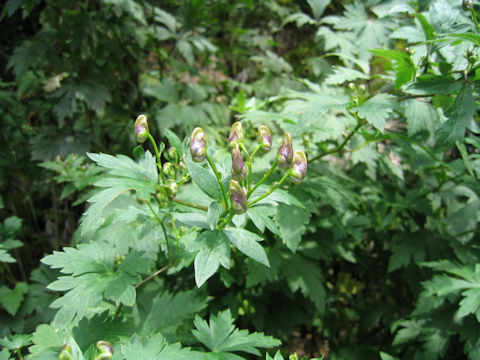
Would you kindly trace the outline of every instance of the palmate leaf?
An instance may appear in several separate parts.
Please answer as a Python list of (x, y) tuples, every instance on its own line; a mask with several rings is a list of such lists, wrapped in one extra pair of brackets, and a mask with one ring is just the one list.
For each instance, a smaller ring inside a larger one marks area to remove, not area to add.
[(82, 234), (96, 230), (104, 220), (103, 215), (105, 208), (114, 200), (122, 194), (134, 191), (138, 197), (144, 199), (148, 198), (150, 194), (155, 193), (158, 182), (158, 174), (154, 157), (151, 153), (147, 151), (138, 163), (130, 158), (123, 155), (112, 156), (105, 154), (86, 154), (100, 166), (107, 169), (107, 175), (103, 178), (94, 184), (103, 189), (97, 193), (88, 200), (91, 205), (84, 214), (81, 220), (81, 226)]
[(279, 229), (280, 236), (284, 244), (294, 253), (301, 241), (302, 236), (306, 231), (306, 224), (309, 222), (310, 214), (306, 209), (302, 208), (289, 206), (284, 204), (280, 204), (276, 216), (275, 221)]
[(416, 71), (415, 66), (410, 56), (406, 53), (394, 50), (382, 49), (376, 50), (369, 50), (375, 55), (384, 57), (393, 61), (395, 73), (395, 88), (399, 88), (413, 79)]
[(334, 73), (329, 75), (324, 82), (329, 85), (338, 85), (348, 81), (353, 81), (359, 79), (369, 79), (369, 76), (357, 70), (349, 68), (338, 66), (334, 66), (333, 69)]
[(211, 231), (211, 230), (204, 231), (198, 238), (197, 242), (201, 244), (201, 248), (195, 258), (194, 264), (195, 274), (195, 280), (198, 287), (202, 286), (209, 278), (215, 274), (220, 264), (227, 269), (230, 267), (230, 246), (225, 232), (218, 230)]
[(235, 329), (233, 322), (234, 320), (229, 310), (226, 310), (210, 317), (209, 323), (197, 316), (194, 322), (197, 330), (192, 330), (193, 335), (211, 351), (220, 354), (240, 351), (256, 355), (260, 355), (258, 348), (268, 348), (280, 345), (281, 342), (273, 337), (264, 335), (264, 333), (250, 333), (246, 330)]
[(159, 333), (151, 337), (147, 338), (141, 338), (135, 333), (130, 339), (127, 345), (121, 345), (120, 352), (118, 356), (118, 360), (137, 360), (141, 359), (158, 360), (207, 360), (202, 353), (188, 349), (190, 348), (181, 348), (181, 344), (168, 344), (163, 336)]
[(75, 317), (82, 318), (90, 307), (98, 306), (104, 298), (110, 299), (116, 302), (121, 302), (131, 307), (134, 303), (136, 296), (134, 285), (140, 281), (140, 274), (148, 271), (152, 264), (152, 260), (147, 257), (143, 252), (133, 251), (129, 253), (118, 267), (115, 266), (115, 259), (118, 249), (103, 240), (86, 244), (80, 244), (77, 249), (67, 248), (61, 252), (56, 251), (42, 259), (42, 262), (52, 267), (61, 269), (62, 273), (71, 274), (67, 276), (62, 276), (48, 286), (49, 289), (59, 291), (67, 291), (67, 293), (53, 302), (50, 307), (60, 309), (55, 316), (54, 323), (59, 327), (66, 327)]
[(366, 120), (376, 128), (380, 131), (383, 131), (388, 117), (394, 110), (396, 99), (393, 95), (385, 94), (381, 93), (381, 94), (376, 95), (365, 102), (357, 108), (358, 114), (361, 118)]
[(209, 299), (203, 294), (197, 290), (174, 293), (164, 292), (158, 294), (152, 298), (151, 292), (145, 292), (138, 296), (137, 301), (138, 317), (136, 318), (137, 328), (140, 329), (140, 335), (147, 336), (160, 332), (167, 338), (176, 338), (175, 333), (178, 328), (187, 320), (192, 320), (196, 314), (205, 308)]

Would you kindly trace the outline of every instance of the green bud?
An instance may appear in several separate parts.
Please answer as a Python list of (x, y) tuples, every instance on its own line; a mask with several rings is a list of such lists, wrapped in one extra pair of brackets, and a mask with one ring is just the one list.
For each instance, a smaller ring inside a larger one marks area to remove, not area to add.
[(148, 137), (149, 131), (148, 127), (147, 118), (144, 114), (138, 116), (135, 122), (134, 127), (135, 132), (138, 143), (142, 143), (146, 141)]
[(293, 154), (292, 139), (290, 133), (286, 132), (283, 138), (280, 146), (278, 152), (277, 158), (278, 162), (278, 166), (282, 169), (286, 169), (290, 168), (292, 162)]
[(304, 152), (300, 150), (297, 150), (293, 155), (293, 162), (292, 167), (290, 171), (292, 181), (297, 184), (302, 182), (306, 175), (308, 166), (307, 163), (307, 158)]
[(101, 352), (100, 353), (94, 360), (111, 360), (113, 356), (113, 347), (110, 342), (104, 341), (98, 341), (96, 345), (97, 349)]
[(294, 353), (289, 356), (289, 360), (299, 360), (297, 353)]
[(267, 152), (271, 150), (272, 140), (271, 132), (270, 131), (268, 127), (263, 125), (258, 128), (258, 141), (261, 146), (262, 146), (263, 150), (267, 151)]
[(162, 167), (163, 171), (164, 174), (168, 176), (173, 177), (175, 174), (175, 170), (171, 162), (165, 162)]
[(178, 158), (178, 154), (176, 148), (174, 147), (170, 147), (167, 151), (167, 153), (169, 157), (172, 161), (176, 162)]
[(240, 185), (238, 181), (234, 180), (230, 180), (229, 187), (229, 194), (232, 205), (232, 208), (235, 214), (244, 214), (247, 210), (247, 201), (246, 194), (244, 188)]
[(232, 159), (232, 166), (231, 171), (233, 179), (238, 180), (236, 181), (241, 181), (245, 180), (245, 176), (247, 172), (247, 168), (244, 163), (243, 157), (238, 144), (236, 142), (233, 149), (231, 153)]
[(232, 149), (236, 143), (239, 144), (243, 144), (244, 140), (244, 133), (242, 124), (240, 122), (236, 122), (232, 125), (228, 141), (229, 148)]
[(205, 135), (203, 129), (198, 127), (193, 130), (190, 140), (190, 149), (193, 161), (198, 162), (205, 160), (206, 156), (206, 151), (207, 149)]
[(61, 349), (59, 356), (59, 360), (73, 360), (72, 351), (71, 345), (68, 343), (66, 343)]

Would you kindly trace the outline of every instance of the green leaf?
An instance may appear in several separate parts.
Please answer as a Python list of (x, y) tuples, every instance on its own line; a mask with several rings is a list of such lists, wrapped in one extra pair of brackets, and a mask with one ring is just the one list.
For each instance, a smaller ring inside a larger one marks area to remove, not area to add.
[(76, 342), (83, 353), (85, 353), (89, 347), (94, 346), (100, 340), (108, 341), (112, 343), (116, 342), (119, 338), (130, 335), (132, 330), (132, 325), (120, 318), (114, 319), (108, 314), (108, 310), (100, 314), (96, 314), (90, 318), (84, 318), (79, 321), (77, 325), (73, 327), (72, 334)]
[(194, 315), (198, 313), (206, 307), (208, 299), (207, 297), (194, 290), (174, 293), (164, 292), (158, 294), (152, 298), (151, 293), (146, 293), (138, 298), (137, 303), (139, 314), (137, 329), (141, 329), (141, 335), (152, 335), (160, 331), (166, 338), (169, 335), (174, 337), (176, 331), (186, 320), (194, 318)]
[(79, 244), (77, 249), (65, 248), (63, 252), (54, 251), (54, 253), (43, 258), (42, 262), (52, 267), (61, 269), (61, 273), (72, 274), (68, 276), (62, 276), (48, 286), (49, 289), (59, 291), (67, 291), (65, 295), (52, 302), (51, 307), (60, 309), (55, 316), (54, 323), (59, 327), (66, 327), (75, 317), (82, 318), (88, 309), (99, 305), (104, 298), (123, 303), (128, 306), (132, 306), (135, 302), (136, 294), (134, 286), (141, 281), (140, 273), (147, 273), (152, 265), (152, 259), (148, 258), (143, 252), (131, 251), (117, 268), (115, 264), (116, 255), (121, 251), (109, 243), (102, 241), (96, 241), (88, 244)]
[(467, 127), (472, 126), (473, 117), (475, 110), (475, 106), (471, 88), (469, 84), (464, 84), (464, 86), (456, 98), (452, 105), (445, 114), (448, 119), (437, 132), (437, 141), (435, 146), (439, 150), (445, 150), (449, 148), (458, 140), (463, 140)]
[(469, 158), (469, 155), (466, 148), (465, 144), (458, 141), (457, 140), (456, 145), (458, 150), (459, 150), (463, 160), (465, 167), (471, 176), (475, 179), (475, 175), (474, 175), (472, 163)]
[(218, 201), (214, 201), (209, 205), (207, 215), (207, 221), (209, 225), (211, 230), (214, 230), (217, 224), (221, 214), (225, 211), (225, 209)]
[(222, 193), (218, 182), (214, 174), (205, 168), (193, 162), (188, 158), (186, 160), (186, 164), (192, 179), (200, 188), (203, 192), (213, 199), (215, 200), (222, 201)]
[(273, 220), (269, 217), (273, 215), (272, 209), (268, 207), (262, 206), (256, 206), (248, 208), (247, 213), (248, 216), (252, 221), (257, 228), (263, 233), (265, 229), (265, 227), (269, 229), (273, 234), (279, 234), (279, 231)]
[(266, 336), (262, 333), (250, 333), (246, 330), (237, 330), (233, 324), (234, 320), (229, 310), (226, 310), (210, 317), (209, 323), (197, 316), (194, 322), (197, 330), (192, 330), (193, 335), (209, 349), (215, 353), (225, 353), (239, 351), (245, 352), (256, 355), (260, 355), (258, 348), (268, 348), (280, 345), (280, 341), (270, 336)]
[(284, 244), (294, 253), (301, 241), (302, 236), (306, 231), (306, 226), (308, 223), (310, 217), (310, 213), (304, 209), (298, 207), (294, 207), (283, 204), (280, 204), (278, 208), (275, 221), (279, 229), (280, 236)]
[(9, 353), (8, 349), (2, 349), (4, 350), (0, 351), (0, 360), (11, 360), (12, 358), (10, 356), (10, 351)]
[(432, 133), (433, 133), (435, 126), (438, 122), (439, 117), (434, 107), (430, 104), (426, 102), (414, 99), (407, 99), (401, 103), (403, 104), (405, 110), (405, 114), (408, 126), (408, 135), (411, 136), (423, 130), (427, 130)]
[(214, 231), (208, 230), (202, 233), (196, 240), (202, 245), (200, 251), (196, 256), (194, 261), (195, 279), (197, 287), (201, 287), (209, 278), (215, 274), (220, 264), (227, 269), (230, 267), (230, 247), (226, 235), (223, 231), (217, 230)]
[(392, 251), (392, 254), (389, 261), (388, 271), (391, 272), (400, 268), (405, 267), (409, 264), (412, 258), (417, 264), (424, 260), (425, 256), (424, 241), (425, 237), (425, 233), (421, 232), (415, 233), (401, 233), (393, 237), (395, 241)]
[(202, 213), (171, 213), (173, 217), (182, 223), (189, 226), (202, 228), (205, 229), (210, 229), (210, 227), (208, 221), (208, 217)]
[(16, 259), (11, 256), (6, 250), (2, 249), (0, 249), (0, 262), (5, 262), (12, 263), (16, 262)]
[(457, 316), (461, 318), (469, 314), (476, 314), (477, 322), (480, 318), (480, 288), (478, 288), (478, 283), (476, 288), (472, 288), (462, 292), (463, 299), (460, 301)]
[(170, 147), (175, 147), (176, 150), (178, 155), (178, 158), (181, 159), (184, 152), (182, 140), (178, 137), (178, 135), (169, 129), (168, 128), (164, 128), (163, 130), (162, 128), (162, 133), (167, 137), (169, 144)]
[(6, 337), (0, 339), (0, 345), (7, 348), (12, 351), (14, 351), (30, 345), (32, 342), (31, 340), (32, 336), (28, 334), (17, 334), (13, 335), (10, 335), (8, 338)]
[(393, 67), (395, 71), (395, 88), (397, 89), (408, 82), (412, 80), (415, 74), (416, 70), (415, 66), (410, 56), (406, 53), (394, 50), (379, 49), (377, 50), (370, 50), (373, 54), (384, 57), (393, 61), (394, 65)]
[(315, 19), (320, 19), (326, 7), (330, 4), (331, 0), (306, 0), (309, 5), (312, 11), (312, 13)]
[(243, 253), (247, 256), (260, 263), (266, 266), (270, 266), (264, 249), (258, 242), (263, 239), (259, 236), (242, 228), (225, 228), (225, 233), (230, 241), (232, 243)]
[(338, 66), (333, 66), (333, 74), (331, 74), (325, 79), (325, 83), (329, 85), (339, 85), (341, 84), (359, 79), (369, 79), (369, 76), (357, 70), (349, 68)]
[(147, 151), (144, 158), (137, 162), (128, 157), (121, 155), (115, 157), (105, 154), (86, 154), (100, 166), (106, 168), (108, 175), (95, 183), (95, 185), (104, 188), (88, 200), (92, 204), (84, 214), (81, 220), (81, 224), (82, 234), (95, 230), (101, 225), (104, 220), (103, 215), (105, 208), (120, 195), (131, 191), (135, 191), (137, 196), (143, 199), (149, 198), (151, 194), (155, 193), (158, 185), (158, 175), (155, 158), (151, 153)]
[(480, 46), (480, 35), (472, 33), (456, 33), (452, 34), (449, 34), (446, 36), (456, 38), (473, 42), (476, 46)]
[(423, 14), (417, 13), (415, 15), (419, 21), (425, 34), (427, 40), (433, 40), (435, 36), (434, 35), (435, 30), (432, 25), (428, 22), (426, 18)]
[(458, 91), (462, 88), (462, 83), (458, 81), (451, 77), (446, 76), (434, 75), (429, 75), (425, 76), (418, 77), (414, 83), (408, 86), (405, 90), (405, 92), (415, 95), (446, 95), (454, 93)]
[(292, 292), (299, 290), (301, 290), (303, 295), (311, 299), (320, 313), (324, 313), (326, 304), (326, 294), (323, 282), (322, 272), (318, 264), (312, 261), (307, 259), (299, 254), (285, 253), (283, 257), (281, 269), (286, 278), (288, 285)]
[(396, 99), (393, 95), (385, 94), (381, 93), (381, 94), (376, 95), (365, 102), (357, 108), (358, 114), (361, 118), (366, 120), (376, 128), (380, 131), (383, 131), (388, 116), (392, 113), (394, 109), (393, 109)]
[(0, 295), (0, 303), (7, 311), (10, 315), (15, 316), (23, 301), (25, 295), (29, 290), (28, 284), (21, 282), (16, 284), (14, 289), (4, 292), (2, 291), (3, 294)]
[(204, 360), (204, 354), (188, 349), (190, 348), (181, 348), (180, 343), (169, 345), (160, 333), (147, 338), (140, 337), (136, 334), (130, 337), (128, 344), (122, 344), (120, 348), (120, 359), (125, 360), (137, 360), (141, 359), (158, 360)]

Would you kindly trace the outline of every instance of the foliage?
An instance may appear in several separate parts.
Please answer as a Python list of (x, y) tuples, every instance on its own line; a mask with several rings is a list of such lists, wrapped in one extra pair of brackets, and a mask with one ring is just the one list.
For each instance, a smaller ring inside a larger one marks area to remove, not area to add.
[[(0, 19), (12, 37), (0, 47), (5, 68), (0, 74), (0, 115), (4, 126), (0, 172), (2, 223), (0, 236), (0, 359), (95, 359), (285, 359), (285, 354), (334, 359), (480, 359), (480, 321), (478, 224), (480, 217), (478, 98), (480, 86), (478, 4), (469, 0), (394, 1), (207, 1), (187, 0), (162, 2), (96, 0), (80, 4), (58, 0), (43, 2), (9, 0)], [(131, 120), (143, 112), (149, 120), (146, 131)], [(261, 126), (267, 126), (266, 138), (256, 132)], [(134, 147), (136, 137), (143, 145)]]

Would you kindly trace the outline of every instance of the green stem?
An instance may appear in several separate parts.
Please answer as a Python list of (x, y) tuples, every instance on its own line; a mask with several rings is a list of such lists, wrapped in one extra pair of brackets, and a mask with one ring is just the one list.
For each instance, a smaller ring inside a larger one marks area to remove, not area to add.
[(170, 260), (170, 248), (169, 244), (168, 235), (166, 231), (166, 229), (163, 223), (163, 220), (158, 217), (151, 205), (150, 201), (147, 200), (146, 203), (153, 215), (159, 224), (162, 228), (164, 235), (166, 243), (167, 249), (167, 261), (169, 264)]
[(222, 195), (224, 200), (225, 206), (226, 208), (228, 205), (228, 201), (227, 194), (224, 187), (217, 169), (213, 161), (207, 152), (206, 157), (206, 158), (216, 177), (218, 182), (221, 189)]
[(19, 360), (24, 360), (23, 356), (21, 352), (21, 349), (16, 349), (16, 352)]
[(277, 189), (284, 183), (286, 179), (290, 177), (290, 171), (287, 171), (278, 183), (274, 183), (266, 193), (259, 197), (249, 203), (248, 202), (248, 207), (252, 206), (253, 205), (261, 200), (265, 198), (275, 191)]
[(157, 162), (157, 166), (163, 183), (167, 182), (166, 181), (163, 171), (161, 159), (161, 155), (156, 143), (152, 135), (148, 132), (148, 138), (153, 146), (156, 157)]
[(208, 211), (208, 208), (209, 207), (198, 204), (192, 203), (176, 198), (172, 195), (170, 195), (171, 200), (179, 204), (190, 207), (202, 210), (204, 211)]
[(276, 168), (278, 164), (278, 160), (277, 157), (272, 165), (272, 166), (265, 174), (261, 180), (251, 189), (247, 192), (247, 199), (251, 196), (258, 187), (267, 180), (269, 176), (273, 173)]
[(137, 289), (147, 282), (149, 281), (163, 272), (169, 269), (171, 267), (168, 265), (166, 265), (149, 276), (133, 287), (136, 289)]
[(261, 145), (257, 145), (256, 149), (254, 151), (248, 158), (247, 165), (248, 169), (247, 186), (247, 192), (248, 194), (251, 190), (252, 180), (252, 173), (253, 163), (254, 157), (256, 154), (262, 147)]
[(353, 136), (366, 122), (364, 121), (359, 121), (357, 125), (353, 130), (344, 140), (340, 145), (333, 149), (322, 153), (318, 155), (313, 158), (308, 160), (309, 163), (313, 162), (327, 155), (339, 152), (341, 152), (348, 142)]

